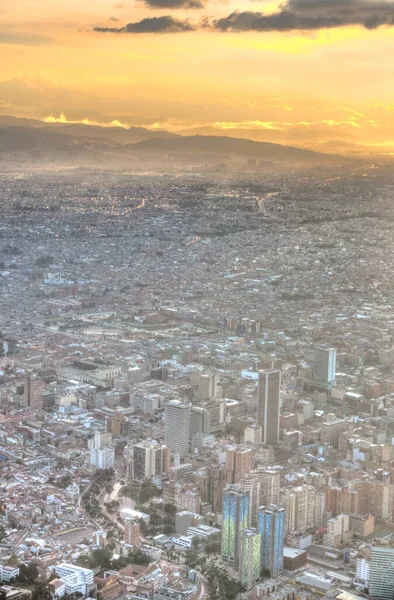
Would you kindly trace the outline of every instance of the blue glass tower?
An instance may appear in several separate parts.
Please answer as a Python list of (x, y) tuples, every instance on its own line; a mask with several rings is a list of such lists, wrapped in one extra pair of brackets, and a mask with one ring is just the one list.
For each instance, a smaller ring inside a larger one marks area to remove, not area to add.
[(223, 493), (223, 522), (222, 531), (221, 554), (223, 561), (228, 562), (238, 569), (241, 549), (241, 535), (243, 531), (249, 527), (249, 493), (241, 491), (235, 486), (228, 486)]
[(285, 513), (284, 509), (276, 506), (264, 507), (259, 507), (259, 515), (258, 530), (261, 536), (261, 568), (269, 571), (271, 577), (275, 577), (281, 573), (283, 568), (284, 537)]

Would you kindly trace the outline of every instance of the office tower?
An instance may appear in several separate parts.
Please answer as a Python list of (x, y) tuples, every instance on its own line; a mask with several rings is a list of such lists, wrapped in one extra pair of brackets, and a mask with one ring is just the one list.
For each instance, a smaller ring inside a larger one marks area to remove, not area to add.
[(202, 400), (209, 400), (217, 396), (217, 374), (203, 374), (199, 376), (198, 383), (198, 397)]
[(281, 373), (279, 370), (261, 370), (259, 374), (258, 399), (257, 416), (257, 423), (262, 429), (262, 443), (270, 445), (277, 445), (279, 440), (280, 401)]
[(390, 546), (373, 546), (371, 550), (371, 555), (369, 581), (369, 595), (376, 600), (391, 600), (394, 596), (394, 548)]
[(132, 452), (132, 479), (135, 481), (141, 482), (168, 471), (170, 459), (169, 455), (170, 453), (169, 448), (156, 442), (146, 440), (133, 445)]
[(258, 530), (261, 536), (261, 568), (268, 572), (271, 577), (276, 577), (283, 571), (283, 558), (285, 531), (285, 513), (284, 509), (277, 506), (263, 507), (259, 508), (259, 525)]
[(249, 509), (250, 513), (249, 517), (251, 526), (256, 528), (258, 519), (258, 509), (260, 505), (260, 482), (257, 476), (252, 474), (248, 474), (238, 483), (237, 487), (244, 492), (248, 492), (249, 496)]
[(112, 434), (109, 432), (99, 431), (95, 431), (94, 436), (89, 439), (88, 444), (89, 449), (96, 449), (104, 447), (112, 444)]
[(208, 417), (209, 429), (209, 433), (214, 433), (223, 429), (225, 424), (225, 400), (216, 398), (210, 401), (204, 405), (204, 409), (207, 411)]
[(248, 589), (252, 587), (260, 578), (261, 566), (261, 535), (254, 529), (247, 529), (242, 532), (241, 539), (241, 547), (239, 565), (239, 576), (241, 584)]
[(107, 419), (107, 431), (111, 433), (114, 436), (120, 436), (123, 431), (124, 417), (120, 411), (114, 411), (113, 415)]
[(134, 546), (140, 546), (140, 523), (132, 519), (129, 518), (125, 520), (124, 529), (124, 540), (125, 544), (128, 544)]
[(24, 378), (24, 406), (27, 408), (38, 409), (42, 409), (43, 405), (43, 393), (46, 387), (45, 382), (34, 375), (29, 375)]
[(192, 451), (199, 446), (201, 438), (201, 434), (209, 434), (209, 415), (208, 411), (204, 408), (199, 406), (192, 406), (190, 414), (190, 450)]
[(336, 374), (336, 348), (328, 348), (321, 346), (316, 346), (314, 350), (313, 365), (313, 381), (327, 385), (335, 382)]
[(237, 570), (239, 566), (239, 562), (241, 546), (241, 535), (244, 530), (249, 528), (249, 493), (240, 491), (236, 486), (230, 486), (223, 491), (223, 522), (222, 529), (221, 552), (222, 560), (229, 563)]
[(250, 448), (240, 448), (234, 447), (228, 449), (226, 455), (226, 467), (228, 475), (228, 483), (232, 484), (237, 483), (247, 474), (250, 472), (253, 464), (253, 450)]
[(165, 413), (164, 436), (165, 445), (169, 447), (172, 455), (178, 455), (181, 459), (189, 453), (190, 412), (190, 405), (185, 404), (178, 400), (170, 400), (165, 405)]
[(274, 468), (268, 468), (257, 472), (260, 480), (260, 505), (268, 506), (277, 504), (279, 498), (280, 486), (280, 471)]

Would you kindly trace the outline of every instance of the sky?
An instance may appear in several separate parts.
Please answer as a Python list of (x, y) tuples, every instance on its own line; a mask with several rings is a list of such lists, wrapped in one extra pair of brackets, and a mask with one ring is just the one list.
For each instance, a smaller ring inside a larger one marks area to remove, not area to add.
[(173, 131), (243, 133), (251, 138), (297, 145), (312, 145), (334, 140), (360, 144), (394, 145), (394, 0), (285, 0), (281, 2), (250, 0), (3, 0), (0, 4), (0, 114), (31, 118), (146, 127)]

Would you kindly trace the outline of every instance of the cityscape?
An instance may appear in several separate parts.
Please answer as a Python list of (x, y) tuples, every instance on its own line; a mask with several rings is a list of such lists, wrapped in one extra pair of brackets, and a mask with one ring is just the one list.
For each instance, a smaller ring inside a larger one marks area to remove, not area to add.
[(394, 0), (0, 0), (0, 600), (394, 600), (394, 51)]

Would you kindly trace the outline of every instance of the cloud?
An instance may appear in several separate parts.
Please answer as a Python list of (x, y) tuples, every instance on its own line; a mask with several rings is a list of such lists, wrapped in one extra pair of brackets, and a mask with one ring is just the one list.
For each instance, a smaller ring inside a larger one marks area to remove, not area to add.
[(203, 8), (205, 4), (205, 0), (141, 0), (145, 5), (151, 8), (162, 9), (168, 9), (166, 8), (175, 9), (181, 8), (186, 9), (198, 9)]
[(146, 18), (134, 23), (129, 23), (123, 27), (119, 28), (105, 27), (95, 27), (94, 31), (102, 33), (133, 33), (137, 34), (142, 33), (173, 33), (194, 31), (197, 28), (187, 20), (177, 19), (171, 16), (162, 16), (158, 17)]
[(270, 31), (315, 30), (327, 28), (335, 28), (353, 25), (359, 25), (368, 29), (374, 29), (384, 25), (390, 26), (394, 25), (394, 2), (379, 0), (289, 0), (285, 3), (281, 4), (278, 11), (268, 14), (259, 12), (247, 11), (242, 12), (236, 11), (225, 17), (214, 21), (213, 28), (221, 32)]
[[(95, 32), (130, 33), (167, 33), (188, 32), (202, 29), (220, 32), (245, 32), (249, 31), (264, 32), (310, 31), (351, 26), (360, 26), (371, 30), (383, 26), (394, 26), (394, 0), (286, 0), (275, 12), (267, 13), (252, 11), (235, 11), (225, 17), (217, 19), (212, 19), (205, 17), (198, 23), (192, 23), (188, 20), (182, 20), (169, 16), (147, 18), (135, 23), (130, 23), (121, 28), (103, 27), (94, 27)], [(139, 0), (152, 8), (201, 8), (207, 0)]]
[(27, 46), (49, 45), (53, 40), (49, 37), (38, 34), (22, 32), (10, 31), (0, 31), (0, 44), (5, 44)]

